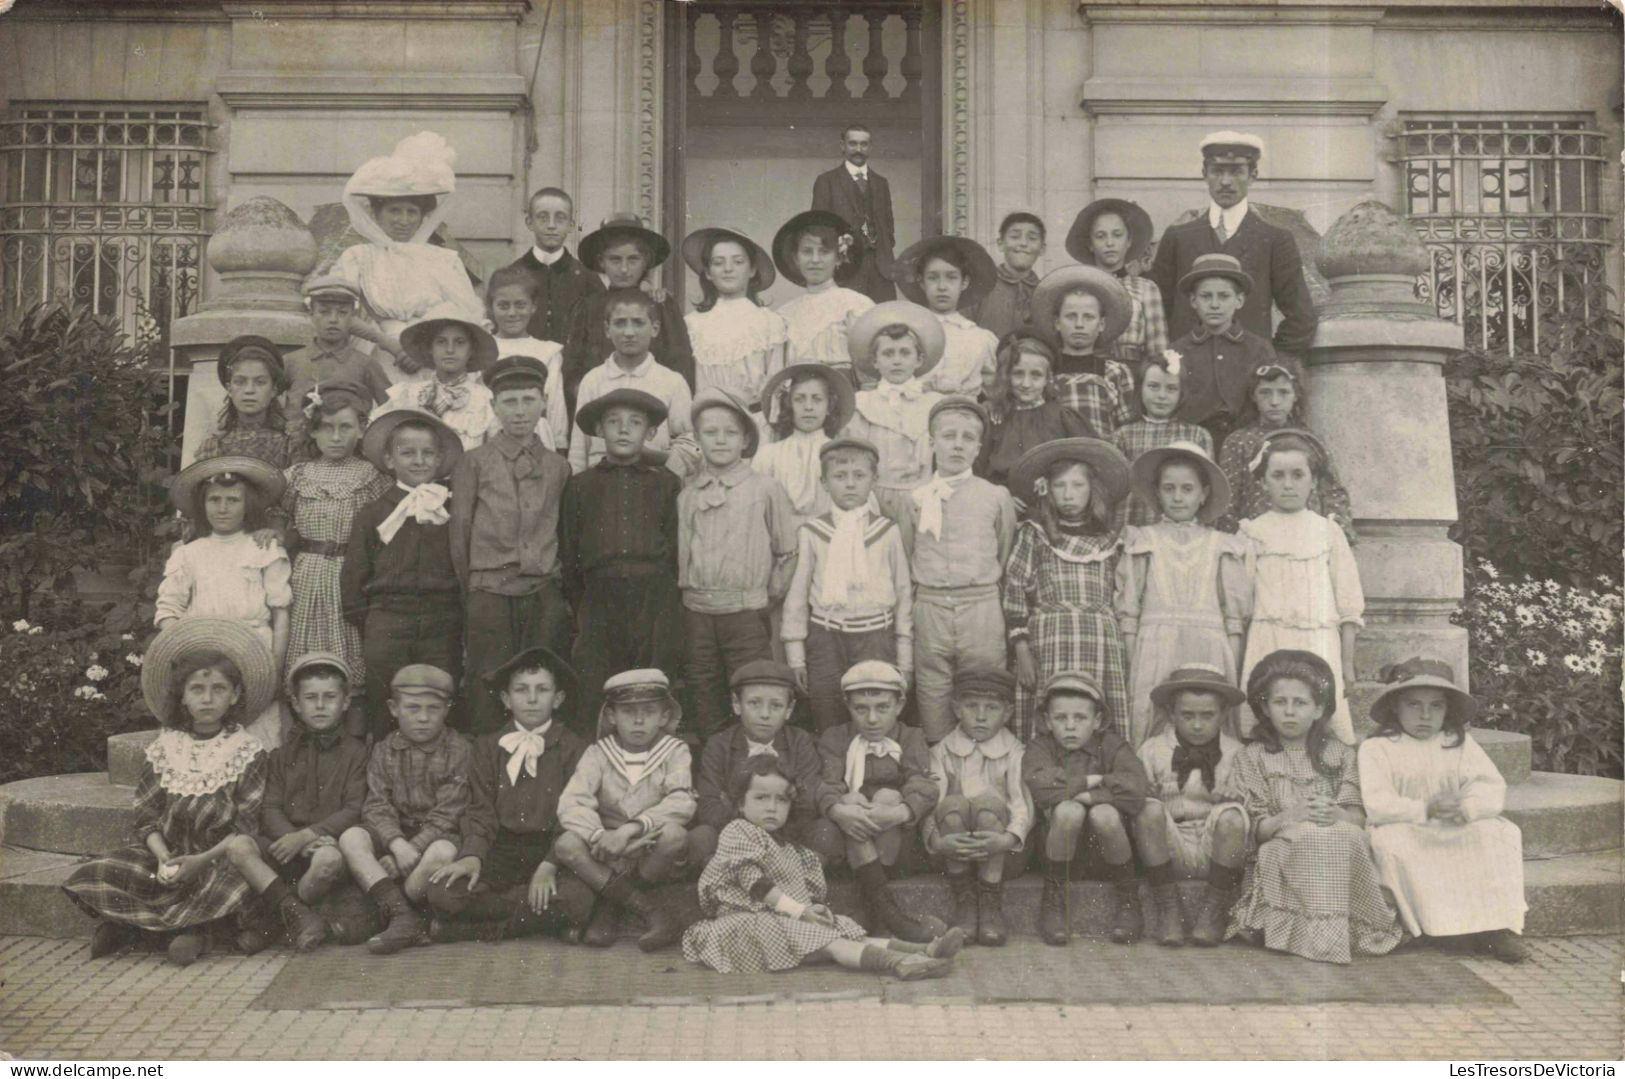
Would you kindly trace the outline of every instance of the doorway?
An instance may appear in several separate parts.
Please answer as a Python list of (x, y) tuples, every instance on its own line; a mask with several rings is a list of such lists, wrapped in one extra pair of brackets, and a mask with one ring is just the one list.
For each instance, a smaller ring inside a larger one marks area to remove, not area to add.
[[(861, 123), (873, 132), (872, 168), (890, 181), (899, 250), (919, 237), (941, 232), (941, 69), (938, 6), (925, 0), (764, 3), (743, 0), (698, 0), (666, 5), (665, 126), (668, 150), (663, 211), (668, 234), (675, 244), (692, 228), (713, 224), (734, 228), (768, 248), (776, 229), (792, 215), (810, 207), (814, 177), (840, 163), (840, 133), (848, 123)], [(666, 287), (697, 301), (700, 289), (676, 256), (665, 274)], [(762, 297), (770, 305), (793, 296), (796, 286), (780, 281)]]

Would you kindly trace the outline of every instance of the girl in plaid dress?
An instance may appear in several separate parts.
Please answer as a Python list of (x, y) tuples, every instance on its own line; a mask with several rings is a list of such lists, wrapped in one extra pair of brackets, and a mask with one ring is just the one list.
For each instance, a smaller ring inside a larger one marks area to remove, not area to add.
[(1129, 711), (1125, 659), (1113, 604), (1120, 536), (1111, 526), (1117, 503), (1127, 494), (1130, 467), (1115, 447), (1097, 438), (1071, 438), (1048, 443), (1026, 453), (1011, 474), (1011, 492), (1034, 511), (1019, 527), (1001, 587), (1002, 607), (1017, 661), (1017, 732), (1025, 742), (1033, 734), (1035, 690), (1061, 671), (1084, 671), (1099, 681), (1117, 734), (1127, 736)]
[(1320, 657), (1307, 651), (1280, 650), (1262, 658), (1247, 682), (1247, 696), (1255, 713), (1263, 718), (1252, 741), (1238, 752), (1224, 798), (1241, 802), (1252, 824), (1257, 856), (1246, 870), (1227, 936), (1245, 935), (1269, 948), (1314, 960), (1346, 964), (1354, 954), (1381, 955), (1393, 950), (1405, 936), (1392, 901), (1383, 889), (1366, 830), (1355, 751), (1330, 736), (1328, 728), (1336, 691), (1332, 668)]
[[(319, 399), (307, 405), (308, 429), (318, 454), (313, 460), (296, 464), (287, 470), (287, 490), (282, 501), (295, 529), (288, 546), (296, 552), (292, 575), (293, 603), (287, 656), (293, 659), (312, 651), (341, 654), (354, 675), (351, 686), (354, 701), (363, 700), (365, 669), (359, 629), (342, 617), (341, 568), (356, 511), (389, 489), (392, 481), (356, 453), (372, 401), (369, 392), (354, 382), (331, 382), (312, 391)], [(348, 729), (359, 732), (362, 708), (354, 703)]]
[[(1140, 366), (1136, 379), (1138, 399), (1142, 413), (1141, 417), (1118, 428), (1111, 439), (1131, 464), (1146, 452), (1180, 442), (1195, 443), (1210, 459), (1215, 455), (1211, 436), (1203, 427), (1173, 417), (1181, 398), (1181, 371), (1178, 354), (1168, 353), (1157, 357)], [(1117, 527), (1151, 525), (1162, 516), (1157, 501), (1149, 501), (1137, 492), (1131, 492), (1118, 509)]]
[(700, 904), (707, 918), (687, 928), (682, 941), (684, 958), (722, 973), (788, 970), (806, 963), (832, 961), (845, 967), (913, 980), (946, 976), (963, 941), (963, 931), (954, 928), (926, 945), (869, 937), (863, 927), (848, 917), (834, 914), (826, 904), (826, 884), (821, 864), (814, 851), (777, 837), (788, 818), (795, 795), (794, 782), (779, 770), (777, 759), (764, 755), (752, 758), (733, 783), (730, 794), (742, 817), (728, 823), (719, 834), (717, 851), (702, 873), (698, 886)]

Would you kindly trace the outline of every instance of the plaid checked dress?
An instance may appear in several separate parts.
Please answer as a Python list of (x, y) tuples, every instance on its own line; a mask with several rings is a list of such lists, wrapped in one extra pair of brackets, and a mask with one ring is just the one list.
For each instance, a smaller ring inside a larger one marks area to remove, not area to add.
[(1112, 356), (1130, 368), (1131, 373), (1136, 372), (1154, 357), (1160, 357), (1168, 347), (1168, 330), (1161, 292), (1155, 283), (1146, 278), (1119, 272), (1116, 279), (1129, 293), (1133, 302), (1131, 318), (1127, 327), (1111, 346)]
[[(1091, 430), (1099, 433), (1099, 437), (1109, 439), (1117, 428), (1131, 422), (1136, 416), (1134, 378), (1128, 367), (1114, 360), (1100, 360), (1095, 357), (1062, 357), (1058, 359), (1054, 381), (1057, 401), (1064, 407), (1075, 410)], [(1099, 373), (1074, 368), (1096, 365), (1100, 367)]]
[[(1210, 434), (1200, 426), (1176, 419), (1139, 418), (1117, 429), (1110, 439), (1131, 463), (1141, 454), (1180, 441), (1192, 442), (1201, 446), (1211, 459), (1215, 454)], [(1132, 492), (1119, 504), (1114, 524), (1119, 530), (1126, 525), (1142, 526), (1156, 523), (1161, 517), (1160, 507), (1149, 504), (1136, 493)]]
[[(1307, 822), (1291, 825), (1258, 848), (1244, 875), (1242, 894), (1232, 910), (1228, 937), (1246, 931), (1262, 933), (1264, 946), (1321, 962), (1350, 963), (1353, 954), (1382, 955), (1396, 947), (1404, 936), (1394, 904), (1383, 889), (1365, 828), (1341, 821), (1325, 828)], [(1255, 828), (1259, 822), (1303, 803), (1312, 791), (1333, 799), (1340, 808), (1362, 808), (1355, 750), (1329, 738), (1321, 753), (1332, 774), (1317, 773), (1305, 748), (1285, 748), (1274, 753), (1258, 741), (1244, 746), (1237, 755), (1225, 797), (1241, 802)]]
[(775, 886), (790, 899), (809, 905), (826, 901), (826, 885), (821, 863), (811, 850), (790, 842), (782, 842), (741, 817), (728, 823), (720, 833), (716, 853), (703, 872), (698, 885), (700, 905), (707, 918), (687, 928), (682, 941), (684, 958), (719, 972), (760, 972), (792, 969), (836, 939), (863, 941), (868, 933), (854, 920), (837, 914), (834, 927), (793, 919), (774, 910), (764, 897)]
[(293, 564), (292, 582), (293, 594), (287, 663), (313, 650), (341, 653), (352, 673), (351, 692), (359, 692), (364, 683), (365, 667), (359, 630), (342, 617), (341, 579), (342, 557), (357, 510), (392, 487), (393, 482), (360, 457), (352, 457), (336, 464), (321, 460), (297, 463), (286, 471), (288, 486), (282, 502), (304, 547), (311, 543), (323, 544), (331, 554), (299, 548)]
[[(1082, 671), (1097, 679), (1106, 696), (1113, 730), (1126, 737), (1130, 712), (1125, 661), (1113, 603), (1120, 539), (1116, 531), (1101, 535), (1063, 531), (1057, 544), (1052, 544), (1039, 523), (1030, 520), (1019, 527), (1001, 586), (1001, 601), (1011, 640), (1030, 639), (1040, 684), (1051, 675), (1065, 671)], [(1025, 742), (1034, 734), (1034, 693), (1018, 687), (1016, 706), (1017, 732)]]
[(189, 732), (167, 729), (148, 748), (135, 795), (136, 816), (130, 844), (78, 866), (63, 886), (69, 897), (89, 915), (155, 932), (201, 925), (234, 914), (252, 895), (251, 887), (226, 858), (219, 858), (188, 882), (172, 884), (158, 880), (159, 861), (146, 844), (148, 834), (160, 832), (173, 857), (202, 853), (235, 833), (253, 836), (257, 831), (266, 782), (268, 756), (253, 736), (233, 725), (210, 739), (194, 739)]

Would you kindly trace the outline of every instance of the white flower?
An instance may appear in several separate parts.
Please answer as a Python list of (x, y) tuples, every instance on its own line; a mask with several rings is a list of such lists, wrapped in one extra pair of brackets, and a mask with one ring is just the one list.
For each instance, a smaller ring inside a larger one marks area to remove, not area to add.
[(100, 695), (93, 685), (85, 685), (77, 688), (74, 692), (74, 697), (85, 700), (90, 700)]
[(13, 631), (21, 633), (26, 632), (31, 628), (30, 623), (26, 620), (18, 620), (12, 623), (12, 627)]
[(1576, 673), (1581, 673), (1584, 668), (1584, 664), (1580, 657), (1574, 654), (1564, 655), (1563, 661), (1564, 665), (1570, 670)]
[(1505, 676), (1511, 674), (1511, 668), (1506, 663), (1497, 663), (1492, 670), (1498, 675)]
[(43, 628), (39, 626), (34, 626), (28, 629), (28, 635), (39, 635), (43, 632)]
[(1500, 577), (1498, 570), (1490, 563), (1486, 561), (1480, 561), (1480, 568), (1483, 574), (1491, 580), (1496, 580)]
[(126, 655), (125, 659), (127, 663), (134, 667), (141, 668), (143, 661), (143, 656), (132, 653)]
[(1528, 653), (1532, 665), (1535, 667), (1542, 667), (1546, 665), (1547, 661), (1547, 657), (1545, 653), (1539, 650), (1532, 650)]
[(121, 635), (121, 640), (126, 641), (134, 641), (134, 633), (125, 633)]
[(1520, 624), (1526, 627), (1534, 625), (1536, 620), (1536, 616), (1534, 610), (1528, 606), (1520, 604), (1515, 609), (1516, 616)]
[(94, 664), (85, 670), (85, 677), (92, 682), (98, 682), (107, 678), (110, 672), (105, 668), (97, 664)]

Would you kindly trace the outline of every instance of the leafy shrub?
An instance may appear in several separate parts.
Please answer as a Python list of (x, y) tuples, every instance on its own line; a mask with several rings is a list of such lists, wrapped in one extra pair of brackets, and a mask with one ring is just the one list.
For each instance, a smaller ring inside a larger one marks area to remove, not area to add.
[(1490, 563), (1479, 560), (1468, 573), (1467, 601), (1456, 618), (1470, 633), (1470, 684), (1482, 707), (1479, 725), (1531, 735), (1535, 766), (1538, 770), (1622, 777), (1625, 713), (1621, 696), (1621, 595), (1608, 577), (1593, 580), (1603, 591), (1545, 580), (1505, 577)]

